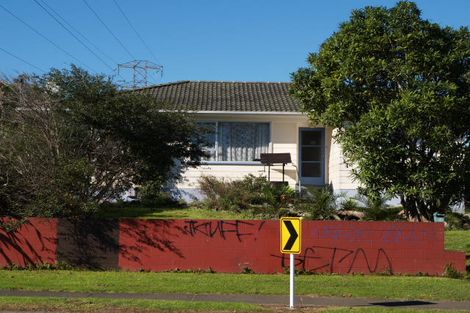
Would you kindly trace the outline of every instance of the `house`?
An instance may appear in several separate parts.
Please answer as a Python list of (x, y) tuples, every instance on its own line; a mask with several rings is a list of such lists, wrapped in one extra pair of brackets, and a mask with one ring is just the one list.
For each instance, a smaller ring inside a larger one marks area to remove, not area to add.
[[(312, 125), (305, 114), (301, 113), (299, 101), (289, 94), (289, 83), (264, 82), (180, 81), (143, 88), (138, 91), (154, 96), (157, 101), (168, 104), (172, 109), (190, 112), (203, 127), (213, 130), (206, 140), (210, 143), (206, 148), (209, 156), (200, 167), (188, 169), (183, 175), (183, 179), (175, 186), (185, 200), (202, 197), (198, 187), (198, 181), (201, 176), (210, 175), (227, 179), (241, 179), (248, 174), (268, 176), (268, 168), (259, 161), (261, 153), (290, 153), (292, 163), (285, 165), (285, 179), (292, 188), (311, 185), (320, 186), (331, 183), (335, 191), (354, 195), (358, 185), (352, 180), (350, 170), (343, 161), (341, 148), (332, 138), (332, 129), (317, 125)], [(282, 165), (270, 167), (270, 180), (275, 181), (282, 181)]]

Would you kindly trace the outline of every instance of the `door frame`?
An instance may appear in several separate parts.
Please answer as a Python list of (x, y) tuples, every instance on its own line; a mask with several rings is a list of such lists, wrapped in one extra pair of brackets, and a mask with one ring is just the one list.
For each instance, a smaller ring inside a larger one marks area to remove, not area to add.
[[(298, 157), (299, 179), (302, 185), (306, 185), (321, 186), (325, 185), (326, 173), (326, 161), (325, 163), (326, 155), (326, 133), (325, 128), (319, 127), (312, 128), (306, 127), (300, 127), (298, 133)], [(302, 151), (302, 133), (306, 131), (319, 131), (321, 134), (322, 143), (321, 144), (321, 167), (320, 167), (322, 174), (320, 177), (302, 177), (302, 164), (303, 160)]]

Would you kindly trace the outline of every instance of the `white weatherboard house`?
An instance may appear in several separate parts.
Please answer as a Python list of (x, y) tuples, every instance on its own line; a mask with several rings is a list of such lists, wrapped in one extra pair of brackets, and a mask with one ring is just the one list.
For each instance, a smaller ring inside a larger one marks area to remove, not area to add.
[[(215, 130), (208, 138), (210, 145), (206, 148), (210, 155), (200, 167), (188, 169), (183, 175), (183, 179), (176, 186), (185, 199), (201, 197), (198, 184), (199, 177), (210, 175), (231, 180), (240, 179), (249, 174), (268, 176), (268, 168), (259, 161), (261, 153), (290, 153), (292, 163), (285, 166), (285, 179), (292, 188), (309, 185), (320, 186), (331, 183), (335, 191), (356, 194), (357, 184), (352, 179), (350, 170), (343, 161), (341, 148), (331, 137), (332, 129), (310, 123), (306, 115), (300, 112), (300, 103), (289, 94), (289, 83), (251, 82), (182, 81), (143, 88), (140, 92), (153, 95), (157, 101), (167, 103), (176, 109), (190, 112), (204, 127)], [(270, 169), (270, 180), (275, 181), (282, 181), (282, 165), (275, 166)]]

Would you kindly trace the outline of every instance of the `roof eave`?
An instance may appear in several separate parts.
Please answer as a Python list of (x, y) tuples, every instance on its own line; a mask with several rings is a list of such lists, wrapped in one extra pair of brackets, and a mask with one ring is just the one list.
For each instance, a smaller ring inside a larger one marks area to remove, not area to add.
[(281, 111), (214, 111), (210, 110), (212, 111), (186, 111), (187, 113), (196, 114), (220, 114), (241, 115), (281, 115), (300, 116), (305, 115), (305, 114), (301, 112)]

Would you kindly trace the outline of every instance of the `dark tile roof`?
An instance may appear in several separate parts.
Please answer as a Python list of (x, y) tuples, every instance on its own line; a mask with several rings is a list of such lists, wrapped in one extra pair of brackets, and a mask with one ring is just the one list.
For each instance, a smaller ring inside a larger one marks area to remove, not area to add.
[(159, 101), (168, 104), (171, 109), (190, 111), (221, 111), (260, 112), (300, 112), (300, 102), (288, 94), (290, 83), (250, 82), (228, 82), (206, 81), (179, 81), (179, 82), (157, 85), (135, 90), (139, 92), (152, 95)]

